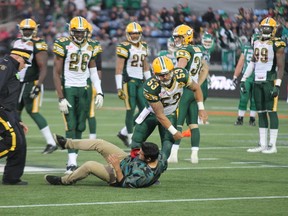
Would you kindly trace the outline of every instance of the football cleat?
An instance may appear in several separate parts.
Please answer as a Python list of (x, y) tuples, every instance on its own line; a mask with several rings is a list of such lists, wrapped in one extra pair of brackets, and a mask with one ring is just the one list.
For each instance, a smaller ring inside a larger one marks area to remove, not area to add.
[(266, 148), (266, 149), (261, 152), (265, 154), (270, 154), (277, 153), (277, 149), (276, 146), (268, 146), (268, 148)]
[(251, 126), (256, 126), (256, 122), (254, 117), (250, 117), (249, 124)]
[(191, 137), (191, 130), (189, 129), (186, 130), (182, 132), (183, 137)]
[(239, 126), (243, 125), (243, 117), (238, 117), (235, 123), (234, 124), (235, 126)]
[(70, 174), (78, 168), (76, 165), (70, 165), (66, 167), (65, 175), (66, 174)]
[(174, 29), (172, 36), (173, 35), (175, 46), (178, 48), (182, 47), (183, 45), (187, 45), (191, 43), (192, 43), (193, 39), (194, 32), (192, 28), (187, 25), (183, 24), (182, 24), (178, 26)]
[(252, 153), (256, 153), (264, 151), (266, 148), (267, 147), (261, 146), (257, 146), (259, 147), (251, 148), (247, 149), (247, 152)]
[(55, 145), (47, 144), (43, 152), (41, 153), (44, 154), (48, 154), (52, 153), (58, 149), (59, 148)]
[(192, 149), (191, 158), (191, 163), (194, 164), (198, 164), (199, 163), (198, 154), (198, 149), (197, 151), (193, 150)]
[(121, 133), (120, 131), (117, 135), (118, 138), (121, 139), (125, 146), (130, 147), (129, 141), (128, 140), (128, 136), (126, 136), (122, 134)]
[(141, 41), (142, 36), (142, 32), (143, 32), (142, 28), (139, 24), (135, 22), (133, 22), (129, 23), (126, 27), (126, 37), (128, 41), (133, 43), (136, 44)]

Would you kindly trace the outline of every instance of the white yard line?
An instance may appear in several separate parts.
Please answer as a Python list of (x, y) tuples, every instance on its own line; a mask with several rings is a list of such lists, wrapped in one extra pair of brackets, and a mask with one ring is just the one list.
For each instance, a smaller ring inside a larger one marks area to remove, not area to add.
[(97, 202), (77, 203), (67, 203), (47, 204), (27, 205), (22, 205), (4, 206), (0, 206), (0, 209), (15, 208), (31, 208), (54, 207), (73, 206), (77, 206), (98, 205), (111, 205), (122, 204), (126, 204), (153, 203), (161, 203), (192, 202), (199, 202), (220, 201), (228, 201), (249, 200), (253, 200), (274, 199), (288, 199), (288, 196), (262, 196), (260, 197), (233, 197), (215, 198), (185, 199), (164, 200), (142, 200), (124, 201), (104, 202)]

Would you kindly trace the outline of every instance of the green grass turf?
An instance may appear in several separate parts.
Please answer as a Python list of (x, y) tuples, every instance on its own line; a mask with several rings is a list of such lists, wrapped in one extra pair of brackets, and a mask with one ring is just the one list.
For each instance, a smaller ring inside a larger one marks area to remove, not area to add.
[[(200, 125), (201, 137), (201, 148), (199, 152), (200, 162), (196, 165), (192, 165), (189, 161), (191, 151), (189, 138), (183, 138), (179, 152), (179, 163), (170, 165), (167, 171), (161, 176), (160, 185), (142, 189), (126, 189), (110, 187), (92, 175), (73, 186), (50, 186), (44, 180), (44, 175), (48, 173), (62, 175), (66, 167), (67, 153), (59, 150), (49, 155), (41, 155), (46, 144), (36, 125), (24, 111), (22, 116), (23, 120), (29, 127), (29, 132), (27, 136), (28, 152), (26, 165), (41, 168), (52, 168), (58, 170), (52, 171), (26, 171), (22, 179), (29, 182), (29, 186), (6, 186), (0, 185), (0, 215), (125, 215), (200, 215), (219, 215), (223, 216), (238, 215), (287, 215), (288, 211), (288, 161), (288, 121), (287, 104), (284, 100), (279, 102), (280, 123), (278, 141), (278, 153), (270, 155), (247, 153), (246, 149), (257, 145), (258, 137), (258, 127), (248, 127), (248, 117), (244, 118), (244, 126), (233, 126), (237, 116), (238, 99), (208, 98), (205, 106), (209, 114), (209, 125)], [(122, 148), (126, 148), (116, 135), (123, 125), (125, 114), (123, 101), (119, 100), (116, 94), (106, 94), (103, 108), (97, 111), (97, 136), (112, 142)], [(59, 111), (56, 95), (53, 91), (45, 93), (41, 113), (46, 117), (52, 132), (64, 135), (64, 127), (63, 120)], [(88, 160), (104, 161), (96, 152), (83, 152), (79, 153), (78, 161), (79, 165)], [(148, 140), (159, 143), (158, 131), (156, 130)], [(88, 130), (86, 130), (82, 138), (88, 138)], [(0, 167), (5, 163), (5, 159), (0, 159)]]

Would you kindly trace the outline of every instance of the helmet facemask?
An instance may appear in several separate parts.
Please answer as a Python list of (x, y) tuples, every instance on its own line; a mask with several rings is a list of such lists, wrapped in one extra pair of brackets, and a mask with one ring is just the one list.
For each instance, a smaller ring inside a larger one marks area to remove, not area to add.
[(201, 42), (205, 49), (208, 50), (212, 48), (213, 44), (213, 40), (211, 35), (209, 34), (204, 34), (202, 37)]
[(261, 36), (264, 40), (267, 39), (271, 38), (273, 35), (273, 27), (269, 26), (261, 26), (260, 30), (261, 32)]
[(126, 37), (128, 41), (134, 44), (136, 44), (140, 42), (142, 37), (142, 28), (139, 24), (135, 22), (133, 22), (129, 23), (126, 27), (126, 31), (125, 29), (126, 35)]
[(155, 75), (157, 79), (158, 81), (159, 79), (160, 84), (162, 87), (166, 87), (168, 88), (172, 86), (172, 82), (174, 77), (174, 72), (172, 71), (168, 71), (168, 72)]
[(21, 38), (24, 40), (30, 40), (34, 37), (36, 37), (39, 24), (37, 24), (34, 20), (30, 19), (24, 19), (17, 25), (19, 29), (20, 35), (21, 33)]
[(182, 36), (173, 36), (175, 47), (180, 48), (184, 45), (184, 37)]
[(37, 31), (36, 29), (22, 28), (24, 29), (20, 29), (21, 38), (24, 40), (30, 40), (37, 35)]
[[(141, 41), (142, 35), (142, 33), (140, 32), (127, 32), (126, 35), (127, 40), (135, 44), (136, 44)], [(136, 36), (137, 34), (138, 36), (138, 37)]]
[(174, 67), (173, 63), (171, 59), (165, 56), (160, 56), (162, 57), (157, 57), (152, 63), (152, 65), (153, 71), (157, 80), (159, 80), (161, 86), (165, 87), (169, 87), (168, 88), (172, 86), (172, 83), (174, 75)]
[(84, 40), (88, 39), (87, 38), (87, 31), (85, 30), (80, 30), (72, 29), (70, 33), (74, 41), (78, 44), (80, 44), (84, 42)]

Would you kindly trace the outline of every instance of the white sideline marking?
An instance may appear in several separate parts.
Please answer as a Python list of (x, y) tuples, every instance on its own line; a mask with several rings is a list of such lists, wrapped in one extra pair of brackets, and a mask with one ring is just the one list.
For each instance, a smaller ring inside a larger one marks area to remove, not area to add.
[(0, 209), (9, 208), (25, 208), (46, 207), (55, 207), (70, 206), (74, 206), (95, 205), (107, 205), (124, 204), (128, 204), (149, 203), (157, 203), (186, 202), (198, 202), (217, 201), (221, 201), (242, 200), (251, 200), (272, 199), (287, 199), (288, 197), (288, 196), (265, 196), (263, 197), (237, 197), (217, 198), (212, 198), (192, 199), (185, 199), (165, 200), (147, 200), (129, 201), (125, 201), (105, 202), (101, 202), (81, 203), (73, 203), (53, 204), (48, 204), (28, 205), (24, 205), (4, 206), (0, 206)]

